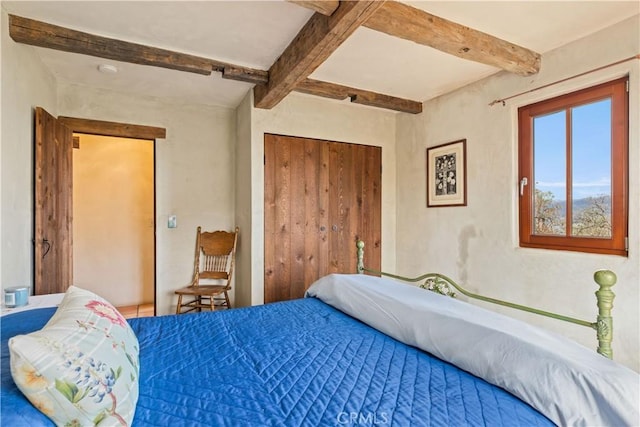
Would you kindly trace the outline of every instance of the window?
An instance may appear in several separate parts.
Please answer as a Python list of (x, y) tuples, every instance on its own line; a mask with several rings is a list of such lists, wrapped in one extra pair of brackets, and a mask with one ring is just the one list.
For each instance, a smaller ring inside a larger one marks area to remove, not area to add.
[(610, 254), (627, 255), (628, 187), (628, 109), (627, 78), (625, 78), (519, 108), (519, 167), (520, 189), (519, 216), (520, 246)]

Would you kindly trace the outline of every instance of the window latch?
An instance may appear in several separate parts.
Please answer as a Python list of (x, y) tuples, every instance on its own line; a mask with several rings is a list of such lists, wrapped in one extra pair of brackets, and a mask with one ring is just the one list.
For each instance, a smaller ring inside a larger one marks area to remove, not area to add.
[(520, 180), (519, 189), (520, 196), (522, 196), (524, 192), (524, 185), (525, 187), (528, 183), (528, 181), (527, 177), (524, 177)]

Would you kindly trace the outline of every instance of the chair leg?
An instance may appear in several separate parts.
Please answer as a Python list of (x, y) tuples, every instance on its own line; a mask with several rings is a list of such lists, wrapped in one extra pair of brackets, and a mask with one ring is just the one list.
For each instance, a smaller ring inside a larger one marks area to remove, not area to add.
[(181, 312), (182, 296), (180, 293), (178, 300), (176, 311), (176, 314), (180, 314)]
[(227, 291), (224, 291), (224, 295), (227, 308), (228, 309), (232, 308), (231, 307), (229, 297)]

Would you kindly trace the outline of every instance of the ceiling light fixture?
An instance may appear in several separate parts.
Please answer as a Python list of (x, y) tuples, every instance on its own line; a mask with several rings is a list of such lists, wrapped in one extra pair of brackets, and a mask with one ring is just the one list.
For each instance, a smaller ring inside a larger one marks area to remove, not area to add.
[(118, 68), (116, 66), (108, 64), (101, 64), (98, 66), (98, 70), (103, 73), (108, 74), (114, 74), (118, 72)]

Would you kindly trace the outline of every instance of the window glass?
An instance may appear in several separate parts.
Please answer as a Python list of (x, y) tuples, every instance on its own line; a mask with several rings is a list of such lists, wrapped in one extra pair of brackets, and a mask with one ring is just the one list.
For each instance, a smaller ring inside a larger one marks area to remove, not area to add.
[(565, 110), (555, 113), (538, 116), (534, 118), (533, 132), (534, 138), (534, 210), (533, 225), (535, 234), (550, 235), (566, 235), (566, 117)]
[(572, 225), (571, 232), (572, 236), (593, 237), (611, 237), (611, 98), (576, 107), (571, 110), (572, 126)]

